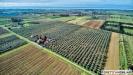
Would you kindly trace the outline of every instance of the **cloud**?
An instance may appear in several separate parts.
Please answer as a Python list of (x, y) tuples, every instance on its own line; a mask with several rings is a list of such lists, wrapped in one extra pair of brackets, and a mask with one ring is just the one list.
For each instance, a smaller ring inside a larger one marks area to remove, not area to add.
[(44, 6), (51, 7), (66, 7), (66, 6), (71, 7), (75, 7), (79, 6), (77, 7), (83, 6), (88, 7), (86, 6), (91, 6), (92, 7), (98, 5), (100, 6), (101, 4), (101, 6), (106, 5), (113, 5), (111, 6), (116, 5), (127, 5), (128, 8), (128, 5), (133, 5), (133, 0), (124, 0), (126, 1), (120, 0), (0, 0), (0, 6), (6, 7), (11, 6), (42, 6), (46, 7)]
[(73, 4), (82, 3), (95, 4), (95, 3), (106, 4), (104, 3), (108, 4), (112, 4), (110, 3), (115, 4), (113, 3), (118, 4), (129, 4), (133, 3), (133, 0), (0, 0), (0, 2), (10, 2), (23, 3), (49, 3), (53, 2), (58, 3), (64, 3), (68, 4), (73, 3)]
[(59, 1), (57, 0), (0, 0), (0, 2), (9, 2), (22, 3), (41, 3), (50, 2)]
[(41, 6), (45, 4), (39, 3), (21, 3), (9, 2), (0, 2), (0, 6), (6, 7), (11, 6)]

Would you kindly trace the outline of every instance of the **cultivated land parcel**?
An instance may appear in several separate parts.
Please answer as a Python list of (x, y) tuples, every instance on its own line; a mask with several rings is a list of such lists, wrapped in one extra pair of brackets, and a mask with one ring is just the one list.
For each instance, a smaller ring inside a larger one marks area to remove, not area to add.
[[(68, 11), (61, 10), (57, 13), (56, 10), (42, 10), (36, 9), (29, 11), (25, 9), (20, 9), (19, 15), (10, 15), (4, 16), (6, 15), (0, 17), (0, 71), (0, 75), (57, 75), (100, 75), (102, 70), (125, 70), (130, 69), (133, 65), (133, 46), (132, 48), (133, 40), (133, 14), (124, 13), (124, 11), (108, 10), (79, 10), (79, 9), (72, 11), (72, 10), (66, 13)], [(45, 35), (49, 41), (42, 43), (36, 42), (41, 38), (35, 38), (38, 36), (40, 37)], [(8, 10), (7, 8), (7, 12), (11, 14), (18, 13), (17, 10)], [(114, 14), (113, 11), (117, 11)], [(98, 13), (92, 13), (96, 11)], [(75, 15), (75, 11), (77, 11), (76, 13)], [(127, 21), (125, 20), (130, 19)]]

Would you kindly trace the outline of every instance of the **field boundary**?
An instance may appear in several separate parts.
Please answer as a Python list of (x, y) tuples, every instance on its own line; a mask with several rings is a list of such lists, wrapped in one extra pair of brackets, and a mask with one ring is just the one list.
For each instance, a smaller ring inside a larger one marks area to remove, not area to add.
[(3, 38), (13, 35), (12, 33), (7, 33), (0, 35), (0, 38)]

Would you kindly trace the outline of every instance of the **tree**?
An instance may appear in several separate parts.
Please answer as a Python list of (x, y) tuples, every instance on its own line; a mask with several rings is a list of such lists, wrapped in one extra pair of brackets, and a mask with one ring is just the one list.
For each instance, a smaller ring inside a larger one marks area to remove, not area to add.
[(17, 27), (18, 25), (22, 27), (23, 27), (23, 19), (20, 17), (12, 17), (11, 20), (13, 24), (12, 23), (12, 27)]
[(22, 22), (24, 20), (22, 18), (16, 17), (12, 17), (11, 20), (13, 22)]

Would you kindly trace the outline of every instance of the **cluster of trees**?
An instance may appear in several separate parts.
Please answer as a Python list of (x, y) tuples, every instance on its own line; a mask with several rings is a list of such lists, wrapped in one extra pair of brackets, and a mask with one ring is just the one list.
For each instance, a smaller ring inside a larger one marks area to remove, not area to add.
[(22, 22), (24, 20), (22, 18), (18, 17), (12, 17), (11, 20), (13, 22)]
[(87, 14), (79, 12), (77, 13), (66, 13), (60, 14), (62, 13), (53, 14), (53, 16), (59, 16), (63, 17), (76, 16), (83, 16)]
[(107, 30), (115, 32), (129, 35), (133, 35), (133, 33), (132, 32), (128, 32), (124, 30), (126, 29), (131, 29), (129, 30), (133, 29), (133, 27), (131, 26), (126, 26), (122, 25), (125, 23), (118, 22), (109, 21), (105, 22), (105, 24), (100, 28)]
[(23, 27), (24, 23), (23, 22), (23, 18), (19, 17), (13, 17), (11, 18), (12, 26), (12, 27), (16, 27), (20, 26)]

